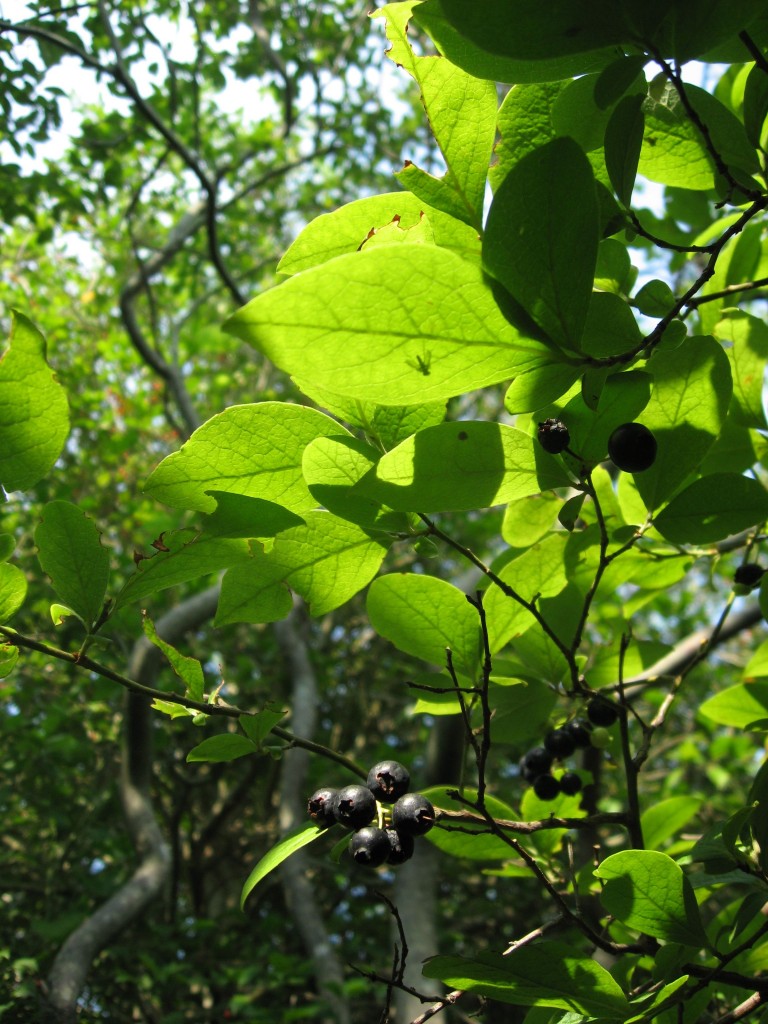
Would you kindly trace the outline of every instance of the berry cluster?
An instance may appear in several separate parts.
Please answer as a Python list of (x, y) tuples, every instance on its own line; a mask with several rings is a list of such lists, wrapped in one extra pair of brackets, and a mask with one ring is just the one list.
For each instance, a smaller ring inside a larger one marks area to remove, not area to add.
[[(608, 441), (608, 454), (613, 463), (622, 471), (634, 473), (646, 470), (655, 462), (657, 451), (657, 442), (652, 432), (641, 423), (631, 422), (618, 426), (612, 433)], [(555, 418), (548, 418), (538, 424), (537, 438), (544, 450), (551, 454), (558, 454), (567, 450), (570, 443), (570, 434), (564, 422)]]
[(414, 837), (424, 835), (432, 828), (435, 818), (434, 808), (428, 799), (419, 793), (409, 792), (410, 777), (406, 768), (397, 761), (382, 761), (370, 769), (365, 785), (350, 785), (340, 789), (320, 788), (308, 800), (308, 815), (320, 827), (329, 827), (337, 823), (354, 832), (349, 844), (349, 850), (356, 863), (375, 868), (385, 863), (395, 865), (407, 861), (414, 853)]
[(590, 746), (603, 747), (608, 737), (605, 730), (616, 722), (618, 713), (614, 705), (604, 697), (595, 697), (587, 705), (587, 721), (576, 719), (559, 728), (552, 729), (545, 735), (543, 744), (527, 752), (520, 761), (520, 770), (525, 781), (530, 783), (539, 799), (547, 801), (554, 800), (561, 794), (572, 796), (580, 792), (582, 785), (581, 778), (576, 772), (567, 770), (557, 779), (550, 773), (554, 760), (563, 760), (570, 756), (579, 748)]

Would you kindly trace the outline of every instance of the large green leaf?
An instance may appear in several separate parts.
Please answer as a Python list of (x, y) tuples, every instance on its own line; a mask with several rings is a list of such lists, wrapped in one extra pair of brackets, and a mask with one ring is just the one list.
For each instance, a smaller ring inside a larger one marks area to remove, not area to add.
[(322, 835), (326, 831), (310, 823), (301, 826), (286, 836), (263, 857), (251, 871), (243, 886), (240, 903), (242, 909), (247, 898), (260, 881), (290, 856)]
[(146, 481), (145, 490), (158, 500), (172, 506), (210, 512), (216, 508), (216, 501), (208, 492), (221, 491), (270, 500), (297, 514), (316, 506), (304, 480), (301, 469), (303, 450), (315, 437), (344, 434), (345, 430), (340, 424), (319, 412), (306, 407), (280, 402), (266, 402), (252, 405), (233, 406), (213, 417), (195, 431), (181, 449), (164, 459)]
[(0, 624), (6, 623), (23, 605), (27, 591), (27, 582), (25, 574), (17, 567), (4, 561), (0, 566)]
[(28, 318), (19, 312), (13, 312), (9, 346), (0, 360), (0, 484), (8, 491), (29, 488), (45, 476), (52, 468), (60, 454), (69, 432), (69, 415), (66, 394), (47, 364), (45, 339)]
[(536, 679), (516, 680), (492, 678), (492, 685), (489, 690), (489, 705), (493, 711), (492, 728), (493, 743), (519, 744), (525, 742), (538, 742), (540, 737), (547, 731), (550, 715), (555, 705), (556, 695), (552, 687)]
[(570, 349), (578, 349), (585, 323), (593, 284), (599, 234), (599, 212), (592, 169), (584, 153), (571, 138), (554, 139), (530, 152), (512, 167), (497, 191), (489, 212), (483, 244), (483, 263), (488, 270), (552, 339)]
[(556, 132), (553, 123), (553, 111), (556, 99), (563, 87), (562, 82), (546, 82), (540, 84), (522, 85), (508, 91), (498, 114), (498, 128), (501, 138), (495, 149), (496, 162), (490, 167), (489, 180), (496, 190), (512, 166), (530, 152), (539, 147), (549, 138), (555, 138)]
[(692, 888), (677, 863), (665, 854), (655, 851), (626, 850), (608, 857), (595, 870), (595, 875), (606, 882), (600, 898), (607, 911), (629, 927), (662, 940), (697, 947), (707, 946), (707, 941)]
[(706, 544), (723, 539), (768, 519), (768, 491), (757, 480), (734, 473), (717, 473), (696, 480), (675, 497), (663, 511), (654, 518), (654, 524), (661, 534), (673, 543)]
[(283, 369), (329, 390), (386, 405), (425, 404), (501, 381), (549, 359), (549, 350), (536, 341), (522, 338), (501, 313), (480, 269), (445, 249), (423, 246), (384, 246), (338, 258), (296, 276), (252, 300), (225, 323), (224, 329), (253, 345)]
[(82, 619), (88, 630), (92, 628), (102, 609), (109, 579), (109, 551), (101, 544), (100, 535), (93, 522), (75, 505), (60, 500), (48, 503), (44, 508), (35, 536), (41, 566), (50, 578), (57, 597)]
[(718, 339), (729, 343), (726, 353), (731, 364), (733, 380), (733, 401), (730, 412), (737, 422), (745, 426), (761, 429), (768, 425), (763, 404), (763, 384), (768, 353), (768, 327), (762, 319), (740, 310), (729, 310), (714, 330)]
[(496, 423), (480, 421), (445, 422), (420, 431), (385, 455), (355, 489), (362, 495), (369, 496), (395, 509), (426, 512), (471, 509), (500, 504), (556, 487), (569, 485), (569, 479), (559, 462), (545, 453), (531, 437), (519, 429)]
[(469, 604), (464, 593), (448, 583), (431, 576), (411, 574), (388, 574), (377, 579), (370, 587), (367, 598), (367, 610), (373, 628), (402, 651), (441, 667), (446, 665), (446, 649), (450, 647), (455, 671), (470, 679), (475, 679), (481, 656), (481, 635), (478, 613)]
[(237, 622), (268, 622), (283, 618), (290, 610), (292, 603), (288, 587), (299, 594), (309, 605), (311, 614), (320, 615), (339, 607), (367, 584), (378, 570), (388, 545), (357, 526), (320, 510), (306, 513), (305, 523), (279, 533), (268, 553), (256, 547), (250, 557), (233, 566), (224, 576), (215, 625)]
[(501, 1002), (525, 1006), (545, 1006), (566, 1010), (580, 1015), (608, 1020), (623, 1020), (629, 1012), (627, 1000), (620, 986), (607, 970), (588, 956), (581, 957), (569, 946), (544, 941), (519, 948), (507, 957), (496, 954), (484, 954), (474, 957), (437, 956), (427, 961), (423, 972), (426, 977), (437, 978), (451, 987), (484, 995)]
[[(507, 860), (516, 856), (514, 849), (505, 841), (492, 833), (487, 825), (462, 823), (455, 832), (450, 829), (451, 821), (447, 817), (428, 833), (428, 841), (449, 856), (479, 861), (490, 861)], [(467, 805), (447, 795), (449, 791), (455, 791), (455, 787), (436, 786), (422, 791), (436, 808), (456, 811), (467, 810)], [(486, 809), (496, 819), (517, 820), (518, 816), (512, 807), (495, 798), (485, 796)], [(476, 791), (466, 789), (463, 794), (466, 799), (476, 800)]]
[(706, 700), (699, 708), (700, 713), (717, 723), (743, 729), (747, 729), (751, 724), (768, 718), (768, 683), (756, 682), (729, 687)]
[(651, 850), (658, 849), (665, 841), (673, 836), (695, 816), (702, 804), (702, 800), (688, 795), (681, 795), (668, 798), (648, 806), (641, 816), (641, 822), (643, 837), (646, 847)]

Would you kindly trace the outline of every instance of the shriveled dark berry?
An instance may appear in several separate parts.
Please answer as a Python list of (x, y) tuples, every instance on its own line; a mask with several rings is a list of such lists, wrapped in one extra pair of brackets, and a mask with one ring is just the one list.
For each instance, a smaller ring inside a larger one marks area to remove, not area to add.
[(549, 731), (544, 738), (544, 745), (547, 751), (555, 758), (564, 758), (569, 756), (574, 752), (576, 744), (574, 739), (569, 730), (562, 728), (557, 728)]
[(387, 829), (386, 832), (390, 845), (390, 851), (386, 861), (388, 864), (395, 865), (401, 864), (410, 859), (413, 855), (415, 845), (414, 836), (399, 832), (395, 829)]
[(560, 789), (563, 794), (570, 796), (576, 795), (582, 788), (582, 781), (580, 777), (576, 772), (568, 771), (563, 774), (559, 780)]
[(554, 800), (560, 793), (560, 782), (550, 774), (541, 774), (533, 781), (533, 788), (536, 795), (539, 799), (546, 801)]
[(751, 589), (757, 586), (760, 582), (766, 570), (755, 563), (747, 563), (739, 566), (734, 573), (734, 582), (744, 587)]
[(641, 423), (626, 423), (616, 428), (611, 435), (608, 442), (608, 453), (611, 460), (620, 470), (633, 473), (647, 470), (655, 460), (657, 452), (657, 442), (652, 432)]
[(408, 793), (398, 799), (391, 809), (392, 825), (397, 831), (406, 835), (417, 836), (425, 834), (432, 828), (435, 818), (434, 807), (428, 799), (419, 793)]
[(408, 791), (410, 780), (409, 771), (397, 761), (389, 760), (380, 762), (369, 771), (367, 779), (367, 786), (378, 801), (385, 803), (392, 803)]
[(615, 706), (605, 698), (598, 697), (591, 700), (587, 706), (587, 715), (591, 723), (596, 726), (609, 727), (615, 723), (618, 717), (618, 712)]
[(351, 785), (339, 790), (333, 808), (336, 821), (346, 827), (352, 829), (359, 829), (371, 822), (376, 814), (376, 801), (373, 795), (367, 787), (362, 785)]
[(591, 724), (581, 719), (574, 719), (564, 727), (570, 734), (573, 739), (576, 748), (584, 748), (590, 745)]
[(549, 418), (538, 424), (537, 438), (544, 450), (551, 454), (559, 454), (567, 448), (570, 442), (570, 435), (567, 427), (561, 420), (554, 418)]
[(527, 752), (520, 761), (520, 770), (523, 777), (527, 782), (532, 782), (537, 776), (548, 772), (551, 767), (553, 760), (553, 756), (544, 746), (539, 746)]
[(320, 828), (327, 828), (335, 823), (334, 806), (339, 791), (332, 788), (325, 787), (318, 790), (309, 798), (307, 808), (310, 819)]
[(373, 826), (368, 826), (360, 829), (354, 833), (349, 842), (349, 850), (355, 862), (364, 866), (377, 867), (386, 861), (391, 851), (391, 845), (386, 830)]

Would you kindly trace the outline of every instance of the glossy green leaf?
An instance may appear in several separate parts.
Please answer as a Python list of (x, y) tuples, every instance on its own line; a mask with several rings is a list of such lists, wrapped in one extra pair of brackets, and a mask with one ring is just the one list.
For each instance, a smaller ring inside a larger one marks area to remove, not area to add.
[(0, 565), (0, 623), (6, 623), (23, 605), (27, 591), (27, 582), (25, 574), (17, 567), (3, 561)]
[(498, 279), (540, 327), (555, 341), (572, 349), (578, 348), (586, 319), (596, 265), (598, 238), (598, 206), (592, 169), (584, 153), (571, 138), (554, 139), (528, 154), (512, 167), (496, 193), (488, 215), (483, 246), (483, 263), (490, 273)]
[(663, 536), (674, 543), (703, 544), (721, 540), (768, 519), (768, 492), (762, 484), (752, 478), (733, 473), (717, 473), (696, 480), (675, 497), (665, 509), (655, 517), (654, 524)]
[(547, 1006), (605, 1020), (623, 1020), (629, 1012), (627, 1000), (621, 988), (608, 971), (591, 958), (578, 956), (570, 946), (541, 940), (533, 945), (522, 946), (507, 957), (497, 954), (482, 954), (475, 957), (437, 956), (427, 961), (423, 972), (426, 977), (438, 978), (450, 987), (473, 992), (501, 1002), (524, 1006)]
[(57, 596), (81, 618), (90, 631), (102, 609), (109, 579), (109, 550), (101, 545), (100, 534), (92, 520), (76, 506), (66, 501), (53, 501), (44, 507), (40, 523), (35, 532), (35, 539), (38, 549), (38, 559), (43, 570), (50, 578)]
[(322, 511), (306, 513), (304, 524), (279, 533), (268, 553), (255, 547), (250, 557), (235, 565), (225, 574), (215, 621), (217, 626), (237, 622), (270, 622), (286, 617), (292, 606), (289, 589), (299, 594), (308, 604), (312, 615), (321, 615), (338, 607), (367, 585), (378, 569), (387, 549), (387, 543), (376, 539), (357, 526)]
[(746, 729), (753, 723), (768, 717), (768, 683), (756, 682), (728, 687), (703, 702), (699, 709), (700, 713), (719, 724)]
[(301, 826), (286, 836), (260, 860), (250, 873), (243, 886), (240, 901), (241, 910), (247, 898), (259, 882), (291, 855), (321, 836), (326, 830), (319, 828), (310, 822)]
[[(445, 817), (427, 835), (427, 839), (442, 852), (450, 856), (476, 861), (494, 861), (515, 858), (515, 851), (507, 842), (492, 833), (487, 825), (461, 823), (459, 830), (451, 831), (451, 819)], [(455, 787), (436, 786), (421, 791), (437, 808), (455, 811), (468, 810), (467, 805), (448, 795), (448, 791), (455, 791)], [(517, 814), (510, 806), (492, 797), (485, 797), (487, 811), (495, 818), (501, 820), (517, 820)], [(477, 796), (475, 790), (464, 790), (465, 799), (474, 800)]]
[(377, 578), (370, 587), (367, 598), (367, 610), (373, 628), (400, 650), (440, 667), (446, 666), (446, 649), (450, 647), (455, 670), (469, 679), (475, 679), (481, 659), (481, 636), (478, 613), (469, 604), (464, 593), (448, 583), (431, 576), (393, 573)]
[(224, 329), (247, 341), (287, 372), (311, 379), (320, 387), (384, 405), (424, 404), (496, 383), (548, 359), (548, 350), (538, 342), (522, 338), (499, 311), (490, 288), (478, 268), (447, 251), (429, 246), (389, 246), (344, 256), (296, 276), (256, 298), (227, 321)]
[(606, 126), (604, 141), (606, 166), (611, 183), (618, 198), (626, 206), (630, 206), (642, 148), (645, 122), (643, 107), (645, 96), (635, 94), (623, 97), (615, 107)]
[(595, 875), (605, 882), (600, 898), (607, 911), (624, 924), (661, 940), (696, 947), (708, 946), (693, 892), (679, 865), (665, 854), (654, 851), (627, 850), (607, 857), (595, 870)]
[(741, 310), (732, 310), (727, 312), (715, 329), (716, 338), (731, 344), (725, 351), (731, 364), (733, 380), (733, 396), (732, 413), (741, 425), (761, 429), (768, 426), (763, 405), (763, 395), (765, 370), (768, 359), (768, 326), (759, 318)]
[(682, 795), (668, 798), (648, 806), (641, 815), (641, 826), (646, 849), (656, 850), (695, 817), (702, 805), (702, 800), (692, 796)]
[(209, 737), (193, 748), (188, 754), (186, 759), (187, 763), (203, 762), (218, 763), (229, 762), (246, 755), (256, 753), (258, 748), (254, 742), (245, 736), (233, 733), (226, 733), (220, 735)]
[(13, 312), (9, 346), (0, 359), (0, 484), (8, 491), (30, 488), (50, 471), (60, 454), (69, 433), (69, 414), (66, 393), (47, 364), (45, 339), (28, 318), (19, 312)]
[(338, 435), (346, 432), (340, 424), (319, 412), (306, 407), (280, 402), (265, 402), (260, 404), (233, 406), (213, 417), (195, 431), (181, 449), (164, 459), (147, 480), (144, 489), (157, 500), (172, 506), (211, 513), (217, 506), (209, 491), (223, 491), (272, 501), (295, 513), (301, 513), (317, 505), (304, 483), (301, 467), (303, 448), (318, 436)]
[(142, 621), (143, 631), (148, 640), (162, 651), (170, 663), (175, 673), (185, 684), (186, 696), (195, 701), (202, 702), (204, 698), (204, 678), (202, 665), (197, 659), (182, 654), (169, 643), (159, 636), (152, 620), (145, 615)]
[(497, 423), (478, 421), (459, 421), (445, 423), (422, 430), (385, 455), (356, 488), (360, 494), (371, 497), (392, 508), (407, 511), (431, 512), (477, 508), (497, 505), (570, 483), (560, 464), (523, 431)]

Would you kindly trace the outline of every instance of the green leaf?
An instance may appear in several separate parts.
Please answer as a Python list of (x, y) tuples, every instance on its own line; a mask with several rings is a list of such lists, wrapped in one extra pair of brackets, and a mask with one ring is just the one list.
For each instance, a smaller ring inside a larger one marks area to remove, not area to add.
[(622, 98), (613, 111), (605, 130), (605, 161), (610, 181), (619, 200), (626, 206), (630, 206), (642, 148), (645, 121), (643, 109), (645, 97), (641, 95), (630, 95)]
[(279, 723), (288, 712), (277, 704), (267, 704), (263, 710), (253, 715), (240, 715), (238, 721), (249, 739), (259, 747), (275, 725)]
[(510, 547), (524, 549), (535, 543), (548, 533), (554, 523), (562, 501), (550, 491), (537, 495), (532, 495), (510, 502), (505, 510), (501, 528), (501, 537)]
[(0, 562), (7, 561), (13, 554), (16, 548), (16, 541), (13, 535), (9, 534), (0, 534)]
[(747, 683), (754, 681), (755, 679), (768, 678), (768, 639), (757, 648), (745, 667), (742, 676), (743, 681)]
[(664, 510), (655, 517), (654, 525), (664, 537), (674, 543), (685, 544), (705, 544), (723, 539), (768, 519), (768, 492), (757, 480), (734, 473), (717, 473), (696, 480), (675, 497)]
[(195, 431), (181, 449), (164, 459), (146, 481), (145, 490), (157, 500), (172, 506), (211, 513), (217, 506), (210, 492), (224, 491), (274, 502), (298, 515), (316, 505), (306, 486), (301, 469), (303, 448), (318, 436), (338, 435), (346, 432), (340, 424), (319, 412), (306, 407), (282, 402), (266, 402), (250, 405), (233, 406), (213, 417)]
[(750, 70), (744, 89), (744, 98), (743, 113), (745, 130), (750, 143), (757, 148), (761, 146), (766, 119), (768, 115), (768, 77), (765, 73), (765, 69), (756, 64)]
[(742, 310), (731, 310), (724, 313), (724, 318), (716, 327), (714, 332), (717, 338), (731, 345), (725, 350), (731, 364), (733, 380), (733, 397), (731, 413), (741, 425), (761, 429), (768, 426), (763, 405), (763, 382), (768, 353), (768, 326), (760, 319)]
[(238, 538), (254, 538), (267, 539), (286, 529), (298, 525), (302, 522), (302, 518), (281, 505), (274, 502), (224, 491), (213, 491), (206, 492), (216, 500), (216, 509), (206, 517), (204, 524), (205, 533), (211, 536)]
[(427, 575), (389, 574), (378, 578), (370, 587), (367, 598), (367, 611), (372, 626), (380, 635), (389, 640), (400, 650), (440, 667), (446, 665), (446, 647), (451, 649), (454, 667), (458, 673), (474, 681), (481, 659), (481, 636), (478, 613), (469, 604), (464, 593), (448, 583)]
[(335, 392), (386, 405), (425, 404), (499, 382), (550, 358), (549, 350), (536, 341), (522, 338), (503, 316), (479, 268), (445, 250), (428, 246), (385, 246), (345, 256), (305, 272), (260, 295), (224, 323), (224, 329), (254, 346), (282, 369)]
[(246, 899), (261, 880), (290, 856), (322, 835), (326, 831), (310, 823), (301, 826), (286, 836), (263, 857), (252, 870), (243, 886), (240, 902), (241, 909), (243, 909)]
[(292, 606), (289, 588), (307, 600), (312, 615), (321, 615), (342, 605), (367, 584), (376, 573), (387, 549), (387, 544), (354, 525), (323, 511), (307, 512), (305, 524), (279, 533), (268, 553), (255, 547), (250, 558), (234, 566), (224, 576), (215, 625), (238, 622), (270, 622), (286, 617)]
[(540, 736), (546, 731), (550, 715), (555, 705), (556, 695), (551, 687), (536, 679), (514, 680), (514, 685), (505, 685), (510, 681), (493, 678), (489, 693), (489, 703), (493, 711), (492, 732), (493, 742), (515, 744), (530, 741), (538, 741)]
[(257, 752), (257, 745), (250, 739), (239, 734), (231, 733), (226, 733), (220, 735), (209, 737), (193, 748), (188, 754), (186, 759), (188, 763), (199, 762), (222, 763), (231, 761), (243, 756)]
[(641, 341), (641, 333), (630, 306), (622, 297), (610, 292), (593, 292), (590, 299), (582, 344), (583, 351), (593, 357), (603, 357), (621, 354), (636, 349)]
[(483, 246), (483, 262), (489, 273), (499, 280), (532, 318), (554, 341), (572, 349), (578, 349), (587, 314), (597, 257), (599, 214), (592, 168), (583, 152), (573, 140), (567, 137), (552, 140), (528, 154), (512, 167), (496, 193), (488, 215)]
[(517, 428), (486, 421), (459, 421), (445, 423), (422, 430), (385, 455), (356, 488), (357, 492), (398, 510), (428, 512), (481, 508), (501, 504), (560, 486), (568, 486), (570, 481), (560, 463), (545, 453), (531, 437)]
[(560, 82), (545, 82), (540, 84), (522, 85), (508, 91), (498, 114), (498, 128), (501, 138), (495, 149), (496, 162), (490, 167), (489, 178), (494, 190), (498, 188), (513, 165), (528, 154), (556, 135), (553, 123), (553, 111), (555, 102), (564, 85)]
[(76, 506), (65, 501), (52, 501), (44, 507), (40, 523), (35, 531), (35, 539), (38, 549), (38, 559), (43, 570), (50, 578), (58, 598), (80, 617), (90, 632), (102, 609), (109, 579), (109, 551), (101, 545), (100, 534), (92, 520)]
[(59, 456), (69, 433), (69, 414), (66, 394), (47, 364), (45, 339), (28, 318), (17, 311), (13, 311), (9, 346), (0, 360), (0, 484), (8, 491), (28, 489), (48, 474)]
[[(516, 855), (514, 849), (501, 838), (490, 833), (487, 825), (462, 822), (459, 831), (450, 831), (451, 820), (447, 817), (428, 833), (427, 838), (433, 845), (449, 856), (476, 861), (488, 861), (507, 860)], [(456, 787), (435, 786), (421, 792), (437, 808), (456, 811), (468, 810), (467, 805), (448, 795), (449, 791), (455, 792)], [(485, 797), (486, 809), (494, 818), (502, 820), (517, 820), (518, 816), (512, 807), (493, 797)], [(464, 790), (463, 795), (470, 800), (476, 800), (476, 790)]]
[(656, 850), (667, 840), (673, 836), (695, 816), (702, 804), (702, 800), (689, 796), (678, 796), (665, 799), (650, 806), (644, 811), (641, 817), (641, 826), (646, 849)]
[(768, 816), (765, 812), (768, 805), (768, 760), (764, 760), (755, 777), (747, 797), (747, 804), (758, 804), (758, 812), (750, 817), (749, 824), (751, 835), (758, 848), (758, 861), (764, 873), (768, 867)]
[(675, 301), (675, 296), (667, 283), (658, 279), (654, 279), (645, 284), (639, 291), (634, 299), (634, 303), (640, 312), (648, 316), (662, 318), (673, 308)]
[(706, 717), (720, 724), (746, 729), (754, 722), (768, 717), (768, 683), (748, 683), (729, 687), (706, 700), (699, 708), (699, 712)]
[(23, 605), (27, 591), (27, 582), (25, 574), (17, 567), (3, 561), (0, 565), (0, 623), (6, 623)]
[(606, 883), (602, 891), (601, 900), (607, 911), (624, 924), (661, 940), (680, 943), (698, 948), (708, 946), (693, 892), (679, 865), (665, 854), (654, 851), (626, 850), (608, 857), (595, 870), (595, 875)]
[[(5, 678), (14, 670), (19, 658), (19, 648), (13, 645), (4, 643), (0, 645), (0, 678)], [(0, 581), (0, 594), (2, 590), (2, 584)], [(2, 570), (0, 570), (0, 580), (2, 576)], [(0, 602), (2, 597), (0, 595)]]
[(165, 654), (175, 673), (185, 684), (186, 696), (193, 700), (200, 702), (204, 701), (204, 678), (202, 666), (198, 660), (192, 657), (183, 655), (169, 643), (165, 641), (159, 636), (151, 619), (145, 614), (142, 621), (142, 625), (145, 636)]
[(535, 412), (544, 408), (567, 392), (579, 377), (581, 372), (579, 368), (559, 362), (539, 365), (518, 375), (508, 389), (504, 402), (505, 408), (513, 415), (526, 412)]
[(545, 941), (518, 948), (507, 957), (496, 954), (482, 954), (475, 957), (438, 956), (427, 960), (423, 972), (426, 977), (437, 978), (452, 988), (473, 992), (504, 1003), (526, 1006), (547, 1006), (605, 1020), (623, 1020), (629, 1012), (626, 996), (609, 972), (590, 957), (581, 957), (574, 953), (573, 947)]

